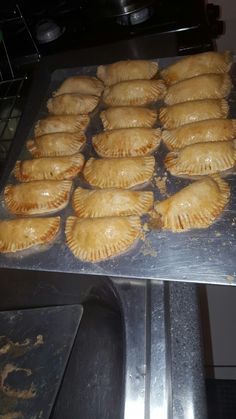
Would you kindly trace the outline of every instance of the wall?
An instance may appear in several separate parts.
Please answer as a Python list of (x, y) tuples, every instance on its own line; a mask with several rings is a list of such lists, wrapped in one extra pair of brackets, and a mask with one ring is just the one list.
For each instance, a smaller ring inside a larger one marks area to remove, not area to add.
[[(212, 286), (207, 286), (208, 303), (212, 343), (213, 359), (215, 378), (236, 379), (236, 332), (235, 328), (236, 314), (236, 287)], [(236, 0), (212, 0), (212, 3), (217, 4), (221, 7), (221, 18), (225, 23), (226, 27), (225, 34), (217, 40), (217, 44), (218, 50), (223, 50), (228, 49), (236, 54)]]

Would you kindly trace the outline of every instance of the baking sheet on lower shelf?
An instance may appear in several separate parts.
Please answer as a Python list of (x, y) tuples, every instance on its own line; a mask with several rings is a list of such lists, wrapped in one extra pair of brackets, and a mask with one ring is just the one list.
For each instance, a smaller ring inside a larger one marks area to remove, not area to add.
[[(236, 238), (235, 234), (236, 218), (236, 178), (232, 176), (227, 179), (231, 186), (231, 198), (230, 203), (219, 220), (207, 229), (201, 229), (180, 233), (173, 233), (166, 231), (155, 230), (147, 231), (145, 235), (145, 240), (141, 240), (131, 249), (127, 253), (111, 259), (97, 263), (87, 263), (75, 258), (66, 245), (64, 231), (66, 217), (74, 213), (71, 204), (64, 210), (57, 214), (62, 216), (62, 226), (60, 234), (52, 246), (38, 252), (28, 251), (16, 254), (0, 255), (0, 267), (33, 270), (50, 271), (70, 273), (123, 277), (192, 282), (236, 285)], [(157, 165), (155, 177), (151, 184), (146, 186), (144, 190), (154, 190), (155, 199), (163, 199), (185, 186), (189, 181), (173, 177), (167, 174), (166, 181), (166, 187), (163, 192), (161, 187), (163, 182), (158, 179), (166, 176), (162, 161), (167, 149), (162, 144), (160, 148), (155, 154)], [(52, 74), (51, 83), (48, 90), (45, 94), (45, 100), (39, 112), (37, 119), (46, 115), (46, 100), (65, 78), (75, 74), (82, 74), (95, 75), (96, 67), (82, 67), (58, 70)], [(101, 122), (99, 118), (100, 106), (92, 116), (92, 121), (87, 131), (87, 145), (82, 151), (86, 158), (96, 155), (91, 146), (91, 138), (93, 134), (102, 130)], [(231, 118), (236, 117), (236, 91), (235, 87), (236, 69), (235, 63), (232, 73), (234, 84), (234, 88), (229, 99)], [(0, 218), (9, 218), (9, 214), (4, 208), (3, 201), (1, 201), (0, 212)], [(89, 187), (80, 176), (74, 182), (74, 187), (81, 186)], [(160, 67), (164, 67), (174, 59), (159, 59)], [(23, 149), (20, 158), (25, 159), (31, 156)], [(33, 134), (33, 128), (29, 135), (29, 137)], [(12, 178), (8, 182), (15, 182)], [(32, 129), (35, 122), (33, 120)]]

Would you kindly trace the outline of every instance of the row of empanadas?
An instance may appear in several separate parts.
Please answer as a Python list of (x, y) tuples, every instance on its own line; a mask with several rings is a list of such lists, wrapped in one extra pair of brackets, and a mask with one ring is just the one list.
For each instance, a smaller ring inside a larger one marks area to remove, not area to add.
[(165, 83), (161, 80), (133, 80), (129, 81), (124, 81), (116, 84), (110, 87), (106, 87), (103, 94), (103, 100), (106, 105), (113, 106), (133, 106), (146, 105), (164, 98), (166, 92), (166, 88)]
[(79, 132), (73, 133), (61, 132), (63, 133), (57, 133), (45, 134), (38, 137), (34, 137), (34, 139), (30, 139), (26, 142), (26, 146), (28, 150), (34, 158), (44, 157), (67, 156), (72, 155), (80, 151), (84, 144), (85, 144), (86, 138), (83, 132)]
[(0, 220), (0, 252), (5, 253), (21, 251), (35, 246), (47, 244), (55, 240), (60, 228), (60, 217), (49, 217), (44, 218), (24, 218), (8, 220)]
[[(91, 185), (100, 188), (106, 188), (99, 190), (92, 190), (77, 188), (73, 195), (72, 203), (77, 217), (68, 217), (66, 224), (66, 231), (67, 245), (75, 256), (85, 261), (97, 262), (127, 251), (141, 235), (141, 226), (140, 219), (135, 215), (141, 215), (149, 211), (153, 206), (153, 192), (131, 191), (121, 188), (129, 188), (149, 181), (154, 173), (155, 158), (137, 157), (132, 156), (145, 156), (157, 148), (161, 139), (161, 133), (159, 129), (151, 129), (157, 119), (157, 114), (155, 110), (134, 107), (130, 108), (126, 105), (141, 105), (157, 100), (161, 84), (156, 81), (151, 82), (137, 79), (151, 79), (157, 72), (158, 64), (139, 60), (141, 61), (123, 61), (107, 66), (99, 66), (97, 74), (107, 86), (116, 85), (105, 90), (103, 97), (105, 103), (111, 106), (122, 105), (123, 107), (115, 107), (102, 111), (101, 116), (104, 127), (107, 131), (99, 133), (92, 138), (93, 147), (99, 156), (111, 158), (97, 159), (92, 158), (87, 161), (83, 172), (85, 180)], [(121, 83), (123, 80), (134, 80), (130, 82)]]
[(119, 217), (114, 217), (92, 218), (85, 219), (72, 216), (67, 219), (65, 232), (66, 236), (66, 241), (68, 246), (74, 255), (84, 261), (88, 261), (95, 262), (106, 259), (113, 256), (116, 256), (128, 250), (141, 236), (141, 224), (139, 216)]
[(230, 193), (229, 185), (217, 175), (214, 175), (210, 177), (205, 177), (191, 184), (165, 200), (154, 204), (154, 217), (160, 216), (162, 228), (177, 232), (195, 228), (208, 228), (222, 212), (229, 201)]
[(82, 76), (78, 75), (80, 76), (73, 76), (66, 79), (64, 81), (57, 90), (52, 95), (56, 96), (64, 94), (76, 93), (84, 95), (90, 95), (101, 96), (102, 92), (103, 92), (104, 86), (102, 82), (95, 77), (87, 76)]
[(236, 160), (236, 140), (232, 141), (199, 143), (186, 146), (182, 149), (173, 151), (167, 154), (165, 161), (165, 165), (172, 175), (181, 176), (198, 176), (220, 172), (231, 169), (235, 166)]
[(34, 135), (37, 137), (46, 134), (62, 132), (63, 133), (67, 132), (72, 133), (76, 133), (81, 130), (84, 131), (87, 127), (89, 123), (90, 119), (88, 115), (63, 115), (57, 116), (53, 115), (40, 120), (35, 124)]
[(90, 218), (114, 216), (142, 215), (149, 212), (153, 206), (153, 192), (147, 191), (134, 191), (118, 189), (112, 189), (90, 190), (79, 187), (74, 192), (72, 201), (75, 212), (78, 217), (86, 218)]
[[(138, 216), (110, 216), (109, 208), (105, 195), (109, 193), (115, 203), (115, 191), (86, 191), (79, 188), (77, 197), (75, 197), (75, 205), (83, 204), (83, 194), (86, 202), (81, 212), (86, 216), (105, 214), (101, 218), (85, 218), (70, 217), (66, 220), (66, 232), (67, 244), (74, 255), (82, 260), (94, 262), (115, 256), (128, 250), (141, 235), (141, 224)], [(205, 177), (184, 188), (168, 199), (154, 204), (154, 217), (160, 217), (162, 228), (176, 232), (196, 228), (206, 228), (220, 215), (229, 201), (230, 191), (228, 184), (216, 175)], [(7, 253), (26, 249), (33, 246), (47, 243), (55, 239), (60, 227), (60, 217), (52, 218), (34, 218), (0, 221), (0, 252)], [(139, 204), (147, 209), (152, 205), (153, 198), (149, 192), (117, 191), (118, 195), (127, 194), (128, 200), (126, 206), (128, 210), (133, 201), (139, 213)], [(100, 203), (100, 212), (94, 213), (93, 208), (99, 198), (93, 197), (98, 193), (104, 204)], [(147, 201), (143, 198), (145, 193), (151, 196), (146, 195)], [(108, 210), (109, 216), (104, 216)]]
[(182, 80), (197, 76), (203, 74), (215, 73), (217, 74), (221, 73), (225, 73), (229, 71), (233, 61), (232, 54), (228, 51), (222, 53), (214, 52), (208, 52), (194, 55), (180, 59), (176, 63), (172, 64), (166, 68), (161, 71), (161, 75), (166, 82), (171, 85)]
[(99, 101), (99, 97), (92, 95), (83, 95), (75, 93), (71, 94), (63, 94), (49, 99), (47, 103), (48, 112), (54, 115), (70, 115), (87, 114), (93, 111), (97, 105)]
[(128, 128), (126, 129), (119, 129), (107, 131), (102, 132), (94, 136), (92, 140), (93, 146), (98, 155), (102, 157), (124, 157), (145, 156), (150, 154), (155, 151), (160, 144), (161, 138), (161, 131), (159, 128), (155, 129), (149, 128)]
[(175, 129), (162, 131), (162, 138), (166, 146), (171, 150), (178, 150), (188, 145), (204, 142), (226, 141), (231, 140), (236, 137), (236, 120), (232, 119), (211, 119), (207, 120), (195, 122), (181, 126)]
[(126, 189), (143, 184), (150, 181), (154, 173), (155, 159), (152, 155), (148, 157), (116, 158), (108, 158), (100, 159), (90, 158), (86, 163), (83, 172), (85, 180), (92, 186), (99, 188), (122, 188)]
[(179, 127), (185, 124), (210, 119), (226, 118), (228, 116), (229, 108), (227, 101), (224, 99), (207, 99), (205, 100), (199, 100), (181, 103), (167, 107), (161, 107), (159, 115), (160, 121), (164, 128), (171, 129)]
[(124, 60), (120, 61), (107, 65), (100, 65), (97, 70), (97, 77), (103, 81), (106, 86), (110, 86), (122, 81), (135, 80), (151, 79), (157, 74), (158, 68), (158, 63), (146, 60)]
[(82, 169), (84, 164), (84, 157), (80, 152), (71, 156), (50, 157), (46, 157), (34, 159), (29, 160), (17, 161), (15, 167), (13, 171), (15, 178), (21, 182), (26, 182), (38, 180), (70, 180), (74, 178)]
[(11, 213), (18, 215), (32, 215), (52, 213), (59, 211), (66, 207), (68, 203), (72, 187), (72, 181), (66, 180), (60, 181), (50, 180), (42, 181), (33, 181), (14, 185), (10, 184), (5, 187), (4, 192), (4, 199), (6, 207)]
[(157, 117), (157, 109), (151, 109), (143, 107), (125, 106), (121, 107), (111, 107), (101, 112), (100, 117), (102, 121), (104, 129), (107, 130), (125, 128), (143, 127), (150, 128), (156, 123)]
[(178, 103), (190, 101), (194, 100), (209, 99), (218, 99), (223, 98), (228, 96), (232, 87), (232, 82), (230, 76), (226, 73), (224, 74), (206, 74), (198, 76), (185, 80), (179, 82), (169, 87), (166, 95), (164, 101), (167, 105), (173, 105)]

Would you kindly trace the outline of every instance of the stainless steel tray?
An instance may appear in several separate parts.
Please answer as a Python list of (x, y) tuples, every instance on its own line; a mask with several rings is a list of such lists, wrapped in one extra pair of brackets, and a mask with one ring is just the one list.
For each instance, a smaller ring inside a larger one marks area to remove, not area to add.
[[(159, 280), (184, 281), (220, 284), (229, 284), (233, 285), (236, 281), (236, 266), (235, 259), (236, 239), (235, 235), (236, 213), (236, 182), (234, 177), (230, 175), (227, 179), (231, 185), (231, 201), (220, 219), (207, 229), (196, 230), (180, 233), (175, 233), (157, 230), (147, 231), (145, 241), (141, 241), (125, 254), (96, 264), (82, 262), (74, 257), (65, 244), (64, 229), (66, 217), (74, 213), (70, 205), (59, 213), (62, 218), (62, 229), (57, 241), (50, 247), (39, 252), (27, 251), (17, 255), (0, 255), (0, 267), (10, 268), (98, 275), (132, 278), (147, 278)], [(153, 190), (156, 199), (163, 199), (168, 195), (172, 194), (186, 185), (188, 181), (173, 177), (167, 173), (167, 194), (163, 195), (157, 187), (155, 180), (158, 176), (162, 177), (165, 173), (162, 163), (166, 150), (163, 144), (155, 154), (157, 165), (154, 181), (144, 189)], [(35, 121), (47, 114), (46, 107), (46, 100), (63, 80), (71, 75), (78, 74), (94, 75), (96, 71), (96, 66), (82, 67), (56, 70), (51, 76), (51, 82)], [(93, 134), (102, 130), (102, 126), (99, 117), (102, 105), (92, 114), (91, 122), (87, 131), (87, 143), (83, 151), (86, 158), (96, 155), (91, 146), (91, 138)], [(229, 99), (230, 107), (230, 117), (236, 117), (236, 65), (234, 64), (232, 71), (234, 87)], [(9, 218), (9, 214), (4, 207), (4, 203), (1, 194), (0, 211), (0, 218)], [(178, 58), (159, 59), (160, 67), (164, 67)], [(74, 182), (74, 188), (79, 185), (89, 187), (80, 175)], [(30, 158), (25, 148), (21, 152), (20, 158)], [(10, 177), (8, 181), (13, 183), (14, 179)], [(33, 123), (29, 137), (33, 133)], [(143, 223), (147, 220), (143, 216)]]

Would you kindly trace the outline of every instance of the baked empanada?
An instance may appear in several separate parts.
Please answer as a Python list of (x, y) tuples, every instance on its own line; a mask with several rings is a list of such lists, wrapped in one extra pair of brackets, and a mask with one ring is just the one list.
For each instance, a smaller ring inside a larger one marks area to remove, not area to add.
[(26, 146), (29, 152), (36, 158), (43, 157), (67, 156), (72, 155), (80, 151), (86, 141), (86, 137), (83, 132), (71, 133), (65, 133), (56, 133), (41, 135), (42, 136), (30, 139), (26, 142)]
[(48, 99), (47, 106), (49, 113), (56, 115), (70, 114), (74, 115), (83, 114), (87, 114), (93, 111), (97, 105), (99, 101), (99, 97), (94, 95), (84, 95), (73, 93), (75, 94), (64, 94)]
[(103, 83), (95, 77), (87, 76), (74, 76), (67, 78), (61, 85), (58, 89), (58, 90), (53, 93), (53, 95), (56, 96), (67, 93), (75, 93), (93, 95), (100, 96), (103, 91), (104, 87)]
[(69, 201), (70, 194), (72, 187), (72, 181), (65, 180), (63, 181), (35, 181), (14, 185), (7, 185), (4, 190), (4, 194), (5, 204), (8, 210), (12, 213), (20, 215), (24, 215), (43, 214), (56, 212), (66, 207)]
[(166, 95), (164, 101), (167, 105), (172, 105), (183, 102), (195, 100), (208, 99), (218, 99), (223, 98), (228, 96), (232, 87), (231, 77), (226, 73), (222, 74), (207, 74), (201, 75), (185, 80), (179, 82), (169, 87)]
[(35, 137), (46, 134), (62, 132), (64, 133), (67, 132), (74, 133), (86, 129), (89, 123), (90, 119), (88, 115), (63, 115), (59, 116), (49, 116), (45, 118), (38, 121), (35, 126), (34, 133)]
[(0, 253), (13, 253), (24, 250), (30, 248), (34, 246), (43, 245), (47, 244), (53, 241), (56, 237), (59, 231), (60, 227), (60, 217), (49, 217), (45, 218), (28, 218), (9, 220), (0, 220)]
[(200, 143), (189, 145), (182, 149), (168, 153), (165, 159), (165, 165), (172, 175), (179, 176), (198, 176), (216, 173), (228, 170), (234, 167), (236, 160), (236, 152), (235, 141), (217, 142)]
[(146, 60), (124, 60), (113, 63), (109, 65), (102, 65), (98, 66), (97, 71), (97, 77), (103, 81), (106, 86), (110, 86), (122, 81), (134, 80), (143, 79), (151, 79), (157, 74), (158, 68), (158, 63)]
[(90, 158), (85, 165), (83, 172), (86, 181), (93, 186), (100, 188), (130, 188), (150, 181), (154, 173), (155, 159), (153, 156), (146, 157), (116, 158), (98, 159)]
[(168, 84), (173, 84), (181, 80), (187, 79), (201, 74), (218, 73), (224, 73), (229, 71), (233, 62), (232, 55), (229, 51), (226, 51), (222, 53), (214, 52), (207, 52), (186, 57), (179, 60), (175, 63), (169, 66), (161, 71), (161, 75)]
[(153, 206), (153, 192), (145, 191), (134, 191), (118, 189), (88, 190), (78, 187), (74, 192), (72, 201), (75, 212), (78, 217), (87, 218), (114, 216), (142, 215), (148, 212)]
[(229, 201), (230, 193), (229, 185), (217, 175), (214, 175), (210, 177), (205, 177), (193, 183), (176, 193), (176, 194), (161, 202), (156, 202), (154, 206), (156, 214), (160, 216), (163, 229), (171, 230), (173, 232), (179, 232), (195, 228), (206, 228), (210, 226), (222, 212)]
[(221, 118), (225, 118), (228, 116), (229, 108), (227, 101), (224, 99), (208, 99), (204, 100), (200, 100), (182, 103), (166, 107), (161, 108), (159, 116), (161, 123), (164, 128), (171, 129), (176, 128), (185, 124), (210, 119)]
[(155, 129), (149, 128), (125, 128), (121, 129), (106, 131), (102, 132), (94, 136), (92, 139), (93, 146), (98, 155), (102, 157), (126, 157), (145, 156), (150, 154), (160, 145), (161, 137), (161, 131), (159, 128)]
[(81, 153), (77, 153), (77, 154), (70, 156), (49, 157), (27, 160), (17, 161), (14, 169), (13, 173), (16, 179), (22, 182), (26, 182), (38, 180), (68, 180), (72, 179), (82, 170), (84, 163), (84, 157)]
[(125, 128), (140, 127), (145, 127), (150, 128), (156, 123), (157, 119), (157, 115), (158, 113), (156, 109), (151, 109), (142, 107), (123, 106), (125, 107), (112, 107), (105, 110), (101, 112), (100, 117), (102, 121), (104, 129), (110, 130), (113, 129)]
[(106, 105), (113, 106), (145, 105), (159, 100), (164, 97), (166, 92), (166, 88), (165, 84), (163, 80), (132, 80), (118, 83), (110, 87), (105, 88), (103, 95), (103, 100)]
[(74, 255), (84, 261), (93, 262), (97, 262), (124, 253), (134, 244), (141, 234), (141, 227), (140, 218), (136, 216), (124, 217), (115, 217), (93, 218), (84, 219), (72, 216), (67, 219), (65, 232), (68, 246)]
[(171, 130), (166, 130), (162, 131), (162, 138), (166, 146), (171, 150), (177, 150), (189, 145), (197, 143), (206, 142), (226, 141), (231, 140), (236, 137), (236, 120), (232, 119), (212, 119), (206, 120), (184, 125), (178, 128)]

